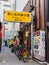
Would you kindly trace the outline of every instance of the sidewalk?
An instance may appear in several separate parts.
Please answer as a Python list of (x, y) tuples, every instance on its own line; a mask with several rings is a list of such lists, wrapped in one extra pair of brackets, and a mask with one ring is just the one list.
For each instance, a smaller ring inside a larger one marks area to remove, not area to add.
[(10, 49), (9, 48), (5, 48), (5, 51), (3, 55), (2, 54), (2, 59), (3, 59), (1, 63), (0, 61), (0, 65), (41, 65), (36, 62), (32, 60), (33, 61), (29, 61), (25, 63), (21, 60), (18, 60), (18, 59), (14, 53), (11, 53)]

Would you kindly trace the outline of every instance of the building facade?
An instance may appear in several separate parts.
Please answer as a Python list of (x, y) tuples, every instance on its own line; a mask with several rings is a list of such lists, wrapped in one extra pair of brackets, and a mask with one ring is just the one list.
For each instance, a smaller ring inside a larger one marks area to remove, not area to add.
[[(26, 6), (23, 10), (24, 11), (30, 11), (30, 6), (34, 6), (35, 16), (34, 27), (33, 25), (34, 31), (40, 30), (44, 30), (46, 32), (45, 35), (46, 33), (45, 39), (46, 37), (45, 41), (46, 39), (45, 43), (45, 47), (46, 45), (45, 50), (45, 61), (49, 62), (49, 42), (47, 42), (49, 38), (49, 7), (48, 9), (49, 5), (49, 0), (29, 0), (27, 5)], [(22, 23), (20, 25), (20, 30), (24, 30), (23, 35), (24, 38), (23, 39), (24, 42), (25, 34), (27, 28), (29, 31), (31, 33), (30, 31), (31, 29), (31, 24), (24, 23), (26, 24)], [(31, 38), (30, 40), (31, 36), (30, 34), (29, 37), (28, 37), (30, 41), (28, 41), (28, 44), (30, 44), (30, 49), (31, 47)], [(32, 2), (32, 3), (31, 4), (31, 2)], [(29, 25), (29, 26), (28, 27), (28, 25)], [(25, 29), (25, 28), (26, 28), (26, 29)]]
[(49, 64), (49, 0), (45, 0), (45, 25), (46, 37), (46, 60)]
[[(26, 40), (27, 48), (29, 50), (29, 54), (31, 49), (31, 43), (30, 45), (31, 41), (31, 24), (25, 23), (20, 23), (20, 29), (22, 32), (23, 37), (22, 35), (23, 39), (23, 43), (24, 45)], [(24, 7), (23, 11), (27, 12), (30, 11), (30, 2), (32, 1), (29, 0), (25, 7)]]

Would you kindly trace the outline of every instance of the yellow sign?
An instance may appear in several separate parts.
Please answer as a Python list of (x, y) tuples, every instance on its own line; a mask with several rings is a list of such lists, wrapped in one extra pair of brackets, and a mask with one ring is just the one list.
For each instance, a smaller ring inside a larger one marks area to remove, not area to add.
[(5, 19), (8, 23), (8, 21), (13, 22), (25, 22), (30, 23), (31, 21), (31, 13), (27, 12), (18, 12), (10, 11), (6, 11), (6, 14)]

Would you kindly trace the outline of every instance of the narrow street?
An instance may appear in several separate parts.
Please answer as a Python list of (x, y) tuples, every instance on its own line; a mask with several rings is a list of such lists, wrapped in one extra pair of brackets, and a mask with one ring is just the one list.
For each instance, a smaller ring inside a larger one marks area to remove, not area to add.
[(18, 60), (18, 59), (14, 53), (11, 53), (10, 49), (6, 47), (4, 49), (4, 54), (2, 56), (3, 61), (1, 63), (0, 61), (0, 65), (39, 65), (39, 64), (33, 61), (29, 61), (25, 63), (21, 60)]

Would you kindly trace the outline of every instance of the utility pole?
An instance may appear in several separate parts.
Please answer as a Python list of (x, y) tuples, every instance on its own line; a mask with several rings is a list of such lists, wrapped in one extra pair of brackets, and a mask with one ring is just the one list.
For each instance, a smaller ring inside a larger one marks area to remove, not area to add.
[(33, 58), (34, 56), (34, 34), (33, 25), (33, 21), (34, 11), (32, 11), (31, 14), (31, 54)]
[[(11, 2), (12, 10), (15, 11), (16, 11), (16, 0), (14, 0), (12, 4)], [(12, 26), (13, 28), (13, 36), (14, 38), (15, 27), (15, 23), (14, 21), (12, 25), (14, 26)], [(13, 0), (11, 0), (11, 1), (12, 1)]]
[(32, 0), (31, 1), (30, 9), (31, 15), (31, 56), (34, 57), (34, 35), (33, 24), (33, 18), (34, 14), (35, 10), (34, 12), (34, 7), (32, 3), (34, 1)]

